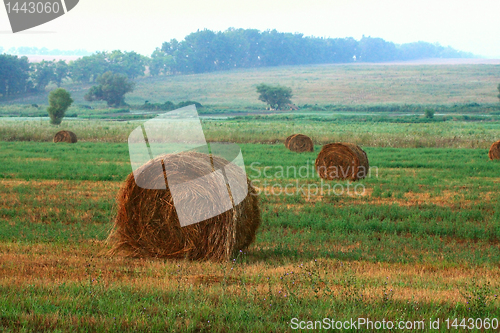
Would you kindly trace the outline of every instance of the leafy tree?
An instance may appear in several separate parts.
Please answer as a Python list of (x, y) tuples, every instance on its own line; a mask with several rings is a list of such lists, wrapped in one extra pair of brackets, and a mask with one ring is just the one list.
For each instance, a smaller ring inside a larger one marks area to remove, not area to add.
[(49, 115), (51, 124), (58, 125), (61, 123), (67, 109), (72, 104), (73, 100), (70, 95), (64, 88), (58, 88), (50, 92), (49, 97), (49, 106), (47, 110)]
[(34, 89), (38, 91), (43, 91), (50, 82), (56, 80), (55, 71), (55, 63), (52, 61), (42, 61), (38, 63), (31, 63), (32, 70), (31, 75), (32, 82), (34, 83)]
[(69, 68), (68, 64), (64, 61), (63, 60), (59, 60), (55, 65), (54, 72), (54, 76), (53, 80), (57, 85), (59, 87), (61, 86), (62, 80), (63, 80), (68, 77), (69, 73)]
[(149, 71), (152, 76), (156, 76), (162, 74), (167, 74), (172, 71), (175, 66), (174, 57), (167, 54), (158, 48), (152, 53), (149, 65)]
[(104, 52), (98, 52), (90, 56), (86, 56), (70, 62), (69, 66), (70, 76), (73, 81), (77, 81), (87, 83), (96, 81), (97, 77), (102, 74), (109, 70), (109, 65), (106, 60), (106, 56)]
[(115, 50), (110, 53), (104, 53), (105, 59), (108, 64), (106, 71), (110, 71), (126, 75), (131, 79), (133, 79), (139, 76), (144, 75), (146, 62), (149, 59), (133, 51), (129, 52), (123, 52), (119, 50)]
[(376, 62), (391, 61), (395, 59), (397, 53), (395, 44), (386, 41), (380, 38), (376, 38), (368, 37), (363, 36), (358, 44), (360, 60), (364, 62)]
[[(500, 93), (500, 85), (500, 83), (497, 88)], [(499, 100), (500, 98), (500, 94), (498, 96)]]
[(107, 102), (108, 106), (113, 107), (117, 107), (125, 104), (124, 99), (125, 94), (134, 90), (135, 83), (128, 80), (128, 78), (124, 75), (118, 74), (108, 71), (97, 78), (98, 86), (94, 86), (90, 88), (88, 93), (84, 97), (85, 100), (90, 101), (103, 100)]
[(0, 97), (8, 96), (28, 92), (31, 88), (31, 82), (29, 81), (30, 71), (30, 67), (27, 56), (19, 58), (14, 55), (2, 54), (0, 57)]
[(119, 50), (117, 50), (110, 52), (97, 52), (90, 56), (86, 56), (74, 61), (70, 62), (70, 76), (74, 81), (87, 82), (91, 82), (96, 81), (97, 77), (109, 71), (125, 75), (130, 78), (133, 79), (144, 74), (149, 58), (143, 56), (135, 52), (123, 52)]
[(257, 87), (257, 93), (259, 93), (258, 99), (268, 104), (272, 108), (278, 110), (282, 108), (285, 104), (291, 104), (292, 89), (288, 87), (276, 86), (272, 86), (264, 84), (259, 84)]

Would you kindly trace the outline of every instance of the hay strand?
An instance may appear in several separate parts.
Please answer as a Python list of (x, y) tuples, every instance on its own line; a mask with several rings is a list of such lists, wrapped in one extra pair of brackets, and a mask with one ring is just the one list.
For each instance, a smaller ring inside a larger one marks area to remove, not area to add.
[[(256, 231), (261, 221), (256, 192), (247, 177), (248, 194), (242, 202), (221, 214), (201, 222), (181, 227), (175, 207), (170, 189), (162, 190), (143, 189), (136, 185), (133, 172), (127, 178), (118, 195), (118, 211), (113, 230), (107, 240), (114, 246), (108, 253), (108, 255), (121, 254), (133, 257), (182, 258), (193, 260), (203, 260), (224, 261), (229, 259), (234, 253), (247, 247), (254, 241)], [(181, 153), (161, 156), (141, 167), (142, 171), (139, 177), (147, 177), (150, 182), (165, 182), (163, 170), (181, 170), (176, 180), (189, 179), (208, 175), (218, 177), (213, 171), (210, 163), (206, 163), (207, 157), (212, 159), (216, 171), (223, 167), (228, 178), (242, 170), (222, 158), (195, 152)], [(200, 196), (216, 201), (221, 199), (215, 187), (206, 186), (202, 188), (186, 187), (182, 195), (187, 200)], [(192, 207), (193, 210), (203, 210), (207, 207)], [(163, 168), (154, 167), (163, 161)]]
[(365, 178), (369, 169), (369, 162), (366, 153), (357, 145), (350, 143), (332, 143), (323, 146), (315, 162), (315, 167), (320, 177), (327, 180), (339, 179), (340, 180), (349, 179), (353, 181)]
[(313, 142), (308, 136), (301, 134), (295, 134), (286, 138), (285, 143), (286, 148), (294, 152), (310, 152), (314, 151), (314, 147)]
[(77, 142), (77, 138), (76, 134), (70, 131), (64, 131), (64, 130), (56, 133), (53, 140), (54, 143), (62, 142), (69, 143), (75, 143)]
[(489, 156), (490, 160), (500, 160), (500, 140), (492, 144), (489, 151)]

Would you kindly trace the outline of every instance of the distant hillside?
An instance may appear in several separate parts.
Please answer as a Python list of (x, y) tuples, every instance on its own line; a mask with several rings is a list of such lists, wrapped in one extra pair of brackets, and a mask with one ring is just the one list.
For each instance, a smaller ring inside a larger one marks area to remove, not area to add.
[[(299, 106), (306, 104), (323, 106), (331, 104), (339, 105), (414, 104), (444, 104), (448, 105), (478, 103), (498, 104), (498, 87), (500, 74), (500, 66), (492, 64), (477, 65), (473, 64), (446, 64), (448, 61), (436, 62), (425, 61), (425, 64), (398, 64), (390, 63), (368, 64), (367, 63), (287, 66), (232, 70), (198, 74), (149, 76), (136, 79), (136, 87), (134, 91), (126, 95), (126, 102), (135, 105), (143, 105), (146, 100), (152, 103), (179, 102), (193, 99), (205, 106), (230, 110), (249, 108), (249, 110), (264, 109), (266, 104), (258, 100), (256, 86), (261, 83), (291, 87), (293, 92), (292, 102)], [(105, 106), (97, 102), (88, 103), (83, 97), (94, 83), (79, 84), (64, 81), (62, 87), (70, 91), (75, 105)], [(0, 100), (0, 104), (31, 104), (46, 105), (49, 91), (57, 86), (51, 84), (42, 93), (28, 94), (6, 100)]]

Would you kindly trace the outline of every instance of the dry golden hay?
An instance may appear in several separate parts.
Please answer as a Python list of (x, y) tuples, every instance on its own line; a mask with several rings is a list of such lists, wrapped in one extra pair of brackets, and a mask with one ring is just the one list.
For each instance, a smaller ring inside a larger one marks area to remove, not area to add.
[[(127, 178), (117, 197), (118, 211), (113, 230), (108, 238), (108, 243), (114, 244), (108, 255), (120, 254), (132, 257), (185, 258), (192, 260), (205, 260), (222, 261), (229, 260), (234, 253), (247, 247), (254, 241), (256, 231), (261, 222), (256, 192), (247, 177), (248, 195), (237, 205), (219, 215), (200, 222), (181, 227), (170, 189), (143, 189), (136, 184), (133, 172)], [(159, 171), (155, 164), (162, 160), (164, 170), (183, 170), (176, 174), (176, 180), (188, 180), (207, 175), (211, 176), (209, 184), (216, 183), (220, 174), (212, 172), (211, 163), (205, 163), (209, 155), (195, 152), (187, 152), (161, 156), (142, 166), (142, 171), (137, 178), (144, 177), (149, 182), (165, 182), (163, 170)], [(182, 187), (182, 200), (191, 200), (202, 197), (214, 202), (222, 198), (221, 189), (216, 186), (208, 186), (199, 187)], [(211, 157), (216, 170), (223, 169), (228, 178), (237, 174), (243, 174), (239, 167), (219, 157)], [(192, 211), (206, 210), (206, 207), (192, 207)], [(176, 196), (180, 193), (176, 191)]]
[(288, 144), (290, 140), (295, 134), (289, 136), (285, 139), (285, 143), (284, 143), (286, 148), (288, 149)]
[(339, 179), (340, 180), (349, 179), (353, 181), (365, 178), (369, 169), (369, 162), (366, 153), (357, 145), (350, 143), (332, 143), (323, 146), (315, 162), (315, 167), (320, 177), (327, 180)]
[(489, 156), (490, 160), (500, 160), (500, 140), (494, 143), (493, 143), (489, 151)]
[(285, 143), (286, 148), (294, 152), (310, 152), (314, 151), (314, 147), (313, 142), (308, 136), (301, 134), (295, 134), (286, 138)]
[(64, 131), (59, 131), (59, 132), (55, 134), (53, 141), (55, 143), (60, 142), (71, 143), (75, 143), (77, 142), (77, 138), (76, 134), (70, 131), (66, 131), (62, 130)]

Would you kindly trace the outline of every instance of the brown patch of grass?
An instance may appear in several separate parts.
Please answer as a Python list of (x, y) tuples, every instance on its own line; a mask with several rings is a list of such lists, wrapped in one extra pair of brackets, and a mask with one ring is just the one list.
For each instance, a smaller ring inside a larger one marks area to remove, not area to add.
[[(349, 270), (366, 286), (365, 294), (374, 297), (382, 294), (382, 286), (386, 281), (394, 293), (394, 298), (403, 300), (434, 301), (457, 301), (461, 299), (458, 288), (468, 282), (473, 275), (480, 276), (483, 281), (489, 281), (494, 289), (500, 287), (500, 267), (491, 267), (469, 268), (464, 266), (452, 267), (444, 267), (428, 264), (404, 264), (374, 263), (361, 261), (345, 262), (329, 259), (317, 259), (317, 262), (308, 262), (275, 266), (268, 262), (256, 262), (245, 264), (232, 263), (188, 262), (181, 260), (154, 260), (100, 257), (95, 255), (99, 252), (105, 250), (105, 245), (99, 241), (92, 244), (83, 244), (71, 245), (65, 248), (49, 244), (24, 245), (17, 243), (0, 243), (0, 277), (0, 283), (4, 286), (21, 286), (31, 284), (42, 286), (63, 282), (70, 283), (80, 283), (88, 280), (88, 274), (95, 275), (99, 274), (102, 282), (105, 286), (120, 285), (128, 285), (139, 290), (159, 289), (164, 290), (173, 290), (183, 283), (205, 288), (208, 294), (217, 293), (222, 284), (235, 293), (240, 293), (243, 287), (239, 281), (243, 276), (259, 294), (265, 295), (268, 290), (268, 276), (273, 289), (283, 290), (284, 286), (280, 277), (289, 274), (288, 278), (307, 288), (306, 266), (329, 275), (323, 275), (323, 280), (333, 291), (338, 291), (342, 288), (338, 283)], [(347, 246), (337, 246), (338, 251), (351, 251), (361, 245), (357, 243)], [(313, 295), (312, 290), (303, 290), (303, 296)]]
[[(65, 211), (67, 216), (84, 221), (92, 221), (95, 211), (82, 209), (73, 203), (91, 200), (92, 202), (109, 201), (113, 201), (121, 183), (107, 181), (83, 181), (61, 180), (45, 180), (31, 181), (16, 179), (2, 179), (0, 182), (0, 208), (24, 207), (16, 213), (18, 217), (36, 223), (43, 217), (50, 213), (60, 214), (62, 207)], [(21, 202), (20, 197), (21, 194), (17, 193), (17, 187), (25, 188), (29, 189), (29, 193), (23, 189), (22, 194), (23, 198)], [(11, 218), (7, 216), (4, 219), (8, 220)]]
[[(478, 192), (476, 200), (468, 200), (464, 198), (468, 194), (469, 188), (465, 186), (441, 191), (439, 195), (432, 193), (433, 188), (422, 185), (418, 185), (422, 192), (415, 192), (411, 191), (403, 194), (402, 198), (397, 198), (393, 196), (385, 198), (379, 197), (373, 197), (373, 188), (367, 187), (361, 192), (355, 192), (353, 188), (355, 184), (351, 185), (351, 189), (338, 196), (332, 189), (329, 194), (327, 186), (321, 191), (321, 185), (317, 184), (318, 188), (311, 187), (308, 191), (307, 185), (298, 190), (295, 185), (287, 189), (288, 195), (300, 195), (304, 198), (305, 202), (312, 203), (324, 201), (327, 196), (337, 196), (339, 199), (336, 205), (341, 206), (348, 202), (350, 204), (383, 205), (388, 205), (397, 204), (401, 206), (411, 207), (423, 205), (433, 205), (455, 209), (471, 208), (475, 205), (482, 202), (488, 202), (497, 197), (496, 192), (488, 191)], [(273, 186), (258, 187), (260, 193), (264, 193), (273, 197), (273, 201), (278, 205), (286, 194), (283, 193), (279, 194), (279, 188), (273, 191)], [(292, 209), (300, 209), (303, 205), (287, 204), (287, 208)], [(311, 185), (316, 184), (311, 181)]]
[(224, 283), (229, 285), (238, 283), (240, 281), (239, 280), (232, 276), (226, 277), (222, 275), (216, 275), (211, 274), (207, 275), (198, 275), (190, 276), (186, 277), (189, 283), (196, 285), (211, 285)]

